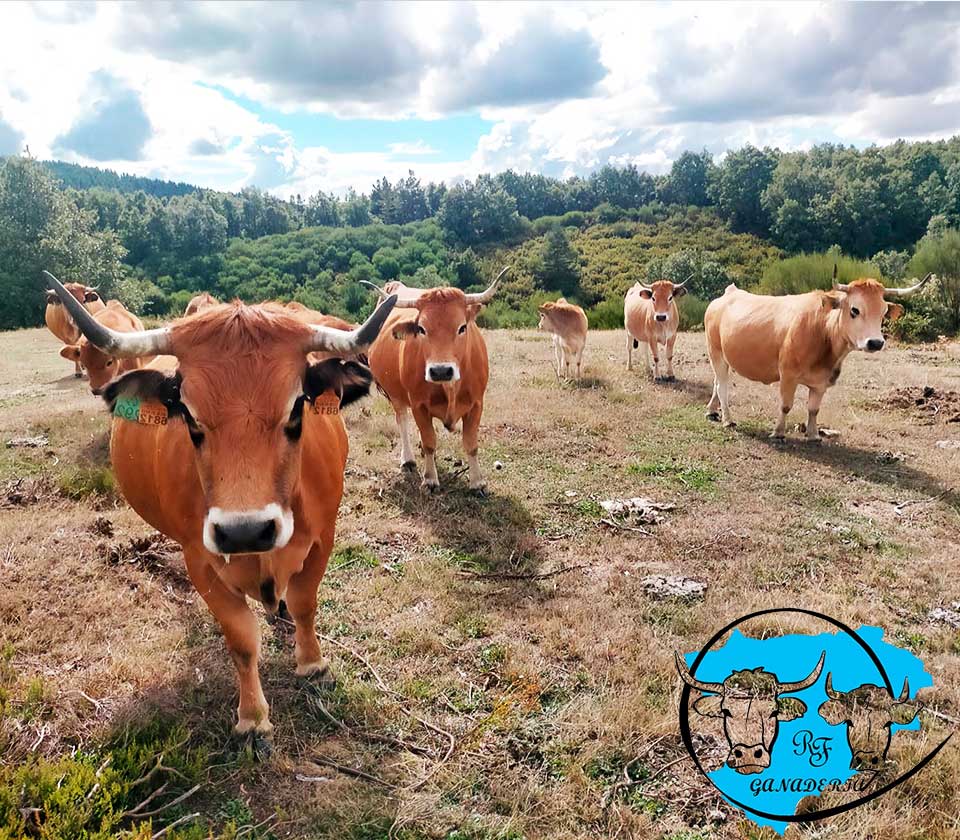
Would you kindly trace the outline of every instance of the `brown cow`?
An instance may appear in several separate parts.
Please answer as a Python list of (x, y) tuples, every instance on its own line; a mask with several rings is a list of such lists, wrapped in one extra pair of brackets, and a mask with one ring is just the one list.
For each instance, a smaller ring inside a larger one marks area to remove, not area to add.
[(707, 418), (732, 426), (728, 400), (729, 374), (731, 368), (747, 379), (768, 384), (779, 382), (781, 407), (772, 438), (781, 439), (785, 436), (786, 418), (792, 407), (797, 385), (808, 387), (808, 413), (806, 440), (818, 442), (817, 414), (825, 391), (837, 381), (843, 360), (852, 350), (877, 351), (883, 348), (882, 319), (887, 314), (892, 320), (901, 317), (903, 306), (888, 303), (883, 297), (907, 297), (922, 288), (933, 275), (927, 275), (922, 281), (908, 288), (887, 289), (876, 279), (859, 279), (850, 284), (836, 284), (831, 292), (818, 291), (777, 297), (757, 295), (739, 289), (733, 284), (727, 287), (723, 296), (711, 302), (706, 311), (704, 320), (709, 356), (715, 375), (714, 392), (707, 406)]
[[(68, 345), (61, 349), (60, 355), (81, 365), (87, 371), (90, 389), (93, 394), (100, 395), (103, 386), (117, 375), (147, 366), (155, 357), (149, 356), (130, 358), (116, 358), (105, 353), (92, 344), (86, 337), (81, 335), (77, 344)], [(144, 328), (139, 318), (127, 310), (119, 300), (109, 300), (105, 308), (94, 316), (99, 323), (116, 332), (142, 332)]]
[[(637, 283), (626, 293), (624, 305), (624, 318), (627, 335), (628, 370), (633, 370), (632, 351), (642, 343), (644, 347), (645, 367), (649, 369), (651, 353), (653, 362), (652, 374), (655, 381), (674, 381), (675, 377), (672, 362), (679, 322), (679, 314), (675, 299), (686, 294), (686, 283), (675, 284), (667, 280), (659, 280), (649, 285)], [(666, 346), (666, 375), (660, 380), (658, 345)]]
[(184, 312), (184, 317), (190, 316), (214, 307), (220, 304), (219, 300), (207, 292), (203, 292), (191, 298)]
[[(71, 316), (65, 309), (54, 291), (46, 289), (46, 298), (45, 321), (47, 327), (58, 339), (66, 345), (74, 345), (79, 341), (80, 332)], [(64, 286), (76, 300), (83, 304), (92, 315), (104, 309), (104, 304), (97, 290), (78, 283), (69, 283)], [(82, 368), (80, 362), (75, 359), (75, 376), (79, 378), (82, 374)]]
[(484, 293), (466, 294), (457, 288), (410, 289), (396, 282), (386, 287), (397, 296), (397, 307), (369, 352), (370, 367), (378, 386), (390, 401), (395, 413), (401, 440), (400, 462), (403, 469), (415, 469), (415, 458), (410, 439), (410, 412), (419, 430), (424, 459), (423, 487), (431, 492), (439, 487), (435, 458), (436, 436), (433, 421), (438, 418), (450, 432), (462, 421), (462, 442), (468, 461), (469, 487), (482, 495), (485, 486), (478, 459), (478, 431), (489, 373), (486, 345), (475, 319), (483, 305), (493, 297), (500, 279), (508, 269), (504, 268)]
[(539, 306), (538, 310), (541, 316), (538, 329), (552, 334), (556, 361), (556, 374), (558, 378), (563, 375), (569, 378), (571, 360), (576, 362), (576, 380), (579, 384), (581, 377), (581, 363), (588, 330), (588, 321), (583, 309), (561, 298), (554, 302), (547, 302)]
[(273, 730), (258, 673), (260, 630), (246, 599), (260, 600), (271, 614), (288, 607), (295, 626), (296, 674), (318, 681), (329, 680), (328, 664), (321, 654), (315, 627), (318, 588), (333, 545), (335, 524), (342, 492), (347, 439), (339, 408), (369, 392), (370, 371), (358, 363), (331, 360), (310, 366), (306, 354), (316, 350), (354, 353), (375, 339), (396, 300), (390, 297), (358, 330), (347, 332), (304, 324), (279, 305), (226, 304), (158, 329), (135, 333), (116, 333), (92, 318), (54, 278), (50, 278), (86, 337), (107, 354), (121, 359), (154, 354), (174, 355), (180, 363), (174, 376), (152, 369), (129, 372), (107, 385), (103, 395), (113, 413), (111, 458), (115, 476), (128, 502), (149, 524), (181, 544), (190, 578), (220, 624), (239, 676), (238, 733), (250, 733), (255, 747), (268, 746), (261, 739)]

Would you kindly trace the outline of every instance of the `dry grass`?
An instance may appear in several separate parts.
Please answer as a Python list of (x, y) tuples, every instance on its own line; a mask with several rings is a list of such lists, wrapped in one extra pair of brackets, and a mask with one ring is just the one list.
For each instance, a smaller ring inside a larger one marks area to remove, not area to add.
[[(380, 396), (348, 412), (352, 448), (335, 558), (321, 591), (320, 628), (341, 684), (319, 704), (295, 680), (289, 636), (264, 624), (264, 681), (277, 729), (275, 755), (258, 766), (227, 753), (200, 806), (202, 823), (218, 833), (238, 809), (247, 827), (273, 817), (258, 836), (364, 838), (724, 838), (769, 836), (725, 807), (712, 787), (692, 771), (677, 737), (678, 681), (671, 652), (698, 648), (723, 622), (768, 606), (805, 605), (849, 622), (877, 624), (922, 656), (936, 683), (928, 704), (960, 718), (960, 634), (926, 619), (930, 608), (960, 600), (956, 561), (960, 547), (960, 454), (935, 442), (960, 436), (960, 425), (892, 406), (886, 398), (894, 387), (960, 391), (960, 350), (955, 344), (851, 358), (819, 417), (842, 436), (818, 448), (766, 440), (776, 407), (774, 390), (736, 380), (731, 403), (740, 428), (728, 431), (702, 420), (711, 380), (700, 334), (681, 335), (675, 361), (679, 382), (661, 386), (625, 369), (621, 332), (590, 335), (583, 388), (556, 386), (548, 336), (498, 331), (488, 336), (494, 366), (481, 433), (481, 457), (492, 493), (486, 500), (472, 498), (459, 471), (459, 439), (440, 435), (441, 494), (429, 498), (397, 470), (393, 416)], [(214, 751), (227, 749), (236, 689), (219, 632), (189, 586), (171, 545), (139, 542), (151, 532), (105, 485), (107, 417), (41, 330), (0, 334), (0, 438), (46, 433), (51, 445), (43, 450), (0, 449), (0, 645), (8, 651), (5, 763), (18, 763), (34, 752), (51, 758), (103, 742), (124, 723), (173, 712), (195, 739)], [(931, 768), (884, 798), (814, 830), (792, 827), (787, 836), (854, 838), (959, 837), (960, 755), (952, 742)], [(597, 499), (638, 494), (677, 504), (650, 537), (600, 526)], [(654, 573), (682, 574), (708, 582), (706, 598), (692, 602), (652, 601), (638, 581)], [(647, 785), (616, 786), (626, 767), (631, 781), (667, 768)], [(942, 737), (944, 723), (927, 716), (924, 729)], [(784, 620), (768, 627), (803, 629)]]

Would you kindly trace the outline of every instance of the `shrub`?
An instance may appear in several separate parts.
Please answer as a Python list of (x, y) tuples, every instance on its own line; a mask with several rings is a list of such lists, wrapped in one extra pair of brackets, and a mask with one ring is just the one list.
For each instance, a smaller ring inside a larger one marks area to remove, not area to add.
[(906, 311), (900, 319), (888, 322), (887, 328), (891, 335), (902, 341), (909, 342), (925, 342), (938, 340), (939, 336), (952, 334), (955, 328), (951, 312), (947, 306), (932, 293), (927, 292), (918, 297), (910, 299), (905, 302)]
[(679, 299), (678, 303), (679, 321), (679, 330), (684, 331), (699, 331), (703, 329), (703, 318), (709, 302), (688, 293)]
[(624, 327), (624, 303), (622, 298), (603, 300), (586, 312), (590, 329), (599, 330), (620, 329)]
[(815, 289), (828, 290), (832, 287), (834, 266), (837, 266), (839, 283), (849, 283), (854, 280), (866, 277), (880, 278), (881, 273), (878, 267), (873, 263), (843, 256), (836, 250), (832, 249), (824, 253), (802, 254), (767, 265), (763, 273), (758, 289), (761, 294), (779, 295), (804, 293)]

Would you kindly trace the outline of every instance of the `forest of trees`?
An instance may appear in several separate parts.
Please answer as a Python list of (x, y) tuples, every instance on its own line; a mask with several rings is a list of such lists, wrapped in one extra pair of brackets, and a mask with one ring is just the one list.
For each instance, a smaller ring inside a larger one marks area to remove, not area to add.
[[(960, 137), (949, 140), (858, 149), (823, 143), (804, 153), (745, 147), (714, 161), (708, 152), (683, 152), (666, 175), (653, 176), (634, 167), (604, 166), (588, 176), (560, 180), (533, 173), (502, 172), (453, 185), (422, 183), (412, 172), (395, 183), (381, 177), (366, 194), (294, 196), (285, 201), (251, 187), (232, 194), (68, 164), (11, 156), (0, 168), (0, 328), (32, 325), (42, 321), (42, 297), (32, 283), (41, 266), (101, 287), (148, 315), (175, 314), (198, 289), (251, 300), (292, 297), (343, 316), (358, 317), (370, 302), (356, 281), (400, 278), (421, 285), (452, 283), (467, 287), (481, 283), (499, 260), (517, 265), (505, 299), (530, 319), (535, 296), (560, 292), (598, 310), (596, 320), (610, 326), (616, 317), (616, 299), (631, 282), (642, 277), (693, 275), (695, 298), (710, 299), (729, 282), (775, 288), (779, 259), (805, 253), (846, 255), (876, 275), (898, 280), (902, 272), (933, 266), (943, 278), (935, 306), (912, 328), (917, 336), (958, 329), (960, 268), (952, 264), (960, 244)], [(514, 323), (504, 310), (491, 309), (490, 323)], [(820, 274), (808, 277), (807, 288), (824, 285)]]

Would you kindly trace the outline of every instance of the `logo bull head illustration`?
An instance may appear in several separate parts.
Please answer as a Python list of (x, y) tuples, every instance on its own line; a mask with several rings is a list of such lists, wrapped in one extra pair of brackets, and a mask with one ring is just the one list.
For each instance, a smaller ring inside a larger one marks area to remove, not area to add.
[(847, 728), (847, 739), (852, 755), (850, 767), (857, 770), (879, 770), (886, 760), (892, 737), (891, 728), (892, 723), (904, 725), (912, 722), (923, 706), (919, 702), (909, 703), (909, 684), (906, 678), (899, 697), (894, 697), (886, 688), (870, 684), (864, 684), (847, 692), (834, 691), (832, 684), (832, 673), (827, 674), (825, 691), (829, 699), (819, 707), (819, 714), (830, 725), (845, 723)]
[(705, 694), (694, 703), (693, 707), (697, 714), (706, 717), (721, 717), (729, 749), (726, 764), (740, 774), (761, 773), (770, 766), (772, 750), (777, 737), (779, 722), (793, 720), (804, 715), (807, 710), (806, 704), (797, 698), (784, 696), (810, 688), (819, 678), (825, 659), (823, 651), (817, 664), (807, 677), (797, 682), (781, 683), (776, 675), (759, 667), (754, 669), (734, 671), (721, 682), (705, 682), (692, 677), (680, 653), (675, 654), (678, 672), (687, 685)]

